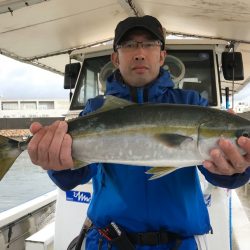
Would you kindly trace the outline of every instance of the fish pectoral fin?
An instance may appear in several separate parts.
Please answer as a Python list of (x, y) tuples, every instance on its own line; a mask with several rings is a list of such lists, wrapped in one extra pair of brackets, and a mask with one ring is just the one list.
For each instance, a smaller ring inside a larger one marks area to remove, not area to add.
[(162, 143), (170, 147), (177, 147), (181, 145), (184, 141), (193, 141), (193, 138), (191, 137), (186, 136), (178, 134), (168, 133), (160, 133), (162, 134), (158, 134), (154, 135), (155, 138)]
[(150, 168), (147, 172), (146, 170), (146, 174), (152, 174), (152, 175), (149, 179), (149, 180), (153, 180), (164, 176), (171, 173), (177, 169), (176, 167), (154, 167)]
[(74, 159), (73, 160), (74, 166), (72, 168), (73, 170), (76, 169), (84, 167), (92, 163), (88, 162), (86, 162)]

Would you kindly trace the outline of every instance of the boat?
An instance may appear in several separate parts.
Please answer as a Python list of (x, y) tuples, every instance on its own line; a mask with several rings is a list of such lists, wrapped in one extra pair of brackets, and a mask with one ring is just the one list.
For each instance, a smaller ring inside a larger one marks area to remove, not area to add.
[[(65, 0), (14, 0), (2, 0), (0, 4), (0, 53), (16, 60), (30, 64), (61, 75), (65, 76), (64, 86), (72, 96), (69, 111), (65, 119), (75, 118), (86, 102), (88, 98), (100, 94), (105, 88), (105, 80), (107, 76), (113, 69), (109, 59), (112, 48), (112, 41), (116, 24), (123, 19), (129, 16), (142, 16), (146, 14), (156, 16), (162, 23), (166, 31), (166, 46), (169, 54), (164, 65), (170, 70), (177, 88), (194, 89), (209, 100), (209, 106), (216, 108), (221, 108), (222, 99), (231, 97), (236, 93), (243, 91), (250, 79), (250, 32), (248, 25), (250, 18), (250, 4), (247, 0), (243, 0), (238, 3), (234, 1), (211, 1), (181, 0), (177, 2), (173, 0), (164, 1), (108, 0), (99, 1)], [(79, 232), (86, 215), (87, 208), (91, 200), (92, 184), (88, 183), (66, 192), (59, 189), (20, 206), (0, 214), (0, 249), (7, 250), (66, 249), (70, 242)], [(225, 250), (232, 249), (232, 220), (230, 191), (214, 187), (205, 182), (201, 177), (202, 184), (214, 230), (214, 234), (207, 237), (212, 250)], [(89, 82), (91, 82), (93, 92), (86, 94)], [(232, 55), (236, 55), (237, 62), (232, 68)], [(201, 77), (201, 72), (196, 65), (203, 65), (204, 61), (204, 66)], [(96, 81), (89, 81), (91, 74), (96, 76)], [(100, 67), (94, 67), (93, 61), (99, 63)], [(195, 68), (191, 74), (191, 68)], [(206, 68), (207, 62), (210, 66)]]

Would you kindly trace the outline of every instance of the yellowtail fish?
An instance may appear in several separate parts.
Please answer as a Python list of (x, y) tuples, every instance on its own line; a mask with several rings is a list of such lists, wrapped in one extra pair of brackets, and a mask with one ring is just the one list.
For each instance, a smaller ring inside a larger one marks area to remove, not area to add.
[[(217, 147), (218, 138), (222, 137), (228, 139), (237, 146), (237, 139), (241, 136), (249, 137), (250, 133), (250, 121), (236, 115), (227, 112), (212, 108), (189, 105), (165, 104), (135, 104), (119, 98), (111, 96), (107, 96), (102, 108), (90, 114), (68, 121), (68, 133), (73, 137), (72, 154), (75, 164), (75, 168), (83, 167), (89, 164), (98, 162), (103, 163), (117, 163), (127, 165), (144, 166), (153, 167), (146, 172), (153, 175), (151, 179), (158, 178), (179, 168), (191, 166), (201, 165), (205, 159), (210, 159), (209, 153), (211, 149)], [(27, 142), (20, 143), (5, 137), (0, 136), (0, 180), (24, 148)], [(243, 155), (245, 153), (239, 149)]]

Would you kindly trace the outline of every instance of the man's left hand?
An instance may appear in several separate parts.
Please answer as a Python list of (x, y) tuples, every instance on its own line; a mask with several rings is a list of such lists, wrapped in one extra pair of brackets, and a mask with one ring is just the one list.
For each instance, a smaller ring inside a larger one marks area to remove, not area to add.
[(219, 148), (212, 149), (210, 153), (211, 159), (210, 161), (206, 160), (203, 163), (204, 167), (209, 171), (216, 174), (225, 175), (231, 175), (239, 173), (244, 173), (249, 166), (250, 168), (250, 138), (245, 137), (241, 136), (237, 142), (240, 147), (247, 153), (242, 156), (236, 146), (232, 144), (229, 140), (222, 138), (218, 141)]

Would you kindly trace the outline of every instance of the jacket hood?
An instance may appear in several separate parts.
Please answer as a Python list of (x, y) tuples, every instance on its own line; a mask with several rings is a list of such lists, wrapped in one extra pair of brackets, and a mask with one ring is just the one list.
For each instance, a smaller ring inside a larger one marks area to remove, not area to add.
[[(139, 87), (135, 89), (147, 89), (148, 95), (148, 101), (152, 101), (159, 96), (165, 93), (168, 88), (173, 88), (174, 84), (168, 71), (167, 71), (162, 68), (160, 70), (159, 77), (155, 80), (149, 84), (143, 87)], [(119, 71), (120, 70), (117, 70), (107, 78), (106, 85), (106, 90), (105, 95), (112, 95), (130, 100), (131, 92), (131, 86), (128, 85), (124, 83)]]

